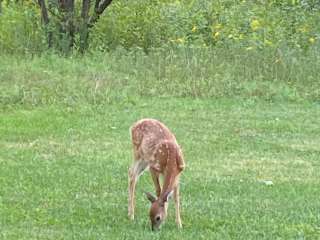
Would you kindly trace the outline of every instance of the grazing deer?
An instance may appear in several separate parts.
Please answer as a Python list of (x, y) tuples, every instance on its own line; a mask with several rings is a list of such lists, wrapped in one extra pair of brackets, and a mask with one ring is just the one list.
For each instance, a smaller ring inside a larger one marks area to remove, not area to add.
[[(128, 214), (130, 219), (134, 220), (135, 194), (135, 187), (138, 179), (145, 169), (149, 168), (156, 190), (156, 198), (150, 193), (146, 193), (147, 197), (152, 204), (149, 213), (152, 230), (158, 230), (160, 226), (166, 218), (167, 214), (168, 200), (173, 191), (175, 203), (176, 213), (176, 222), (178, 227), (182, 227), (180, 215), (179, 192), (179, 176), (185, 166), (181, 149), (177, 142), (175, 137), (165, 125), (158, 121), (153, 119), (142, 119), (131, 126), (131, 135), (132, 139), (134, 160), (129, 172), (129, 197)], [(161, 188), (159, 178), (162, 174), (164, 178), (162, 189)]]

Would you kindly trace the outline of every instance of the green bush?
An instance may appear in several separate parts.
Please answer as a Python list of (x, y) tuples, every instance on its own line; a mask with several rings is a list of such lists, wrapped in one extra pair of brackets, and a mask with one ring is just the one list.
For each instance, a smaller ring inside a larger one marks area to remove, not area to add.
[(145, 49), (167, 45), (228, 46), (239, 46), (249, 48), (276, 48), (288, 45), (295, 48), (306, 49), (315, 44), (319, 41), (319, 29), (320, 16), (318, 12), (320, 8), (320, 3), (309, 1), (290, 1), (286, 3), (280, 1), (166, 1), (145, 0), (145, 1), (116, 1), (98, 24), (92, 34), (93, 35), (91, 47), (95, 49), (108, 49), (120, 46), (127, 48), (138, 47)]
[[(281, 1), (277, 0), (243, 1), (227, 0), (223, 1), (199, 0), (184, 0), (179, 1), (147, 0), (134, 1), (124, 0), (114, 0), (112, 4), (105, 12), (91, 32), (90, 45), (90, 50), (108, 50), (122, 47), (127, 49), (134, 48), (141, 48), (147, 51), (151, 49), (166, 46), (207, 46), (242, 47), (249, 50), (256, 49), (289, 47), (305, 50), (319, 43), (320, 35), (320, 13), (320, 2), (315, 0), (295, 0)], [(23, 1), (26, 3), (17, 5), (13, 4), (7, 5), (3, 4), (0, 20), (0, 52), (40, 52), (47, 48), (45, 38), (45, 34), (42, 29), (38, 7), (31, 1)]]
[(45, 39), (44, 32), (42, 31), (40, 19), (37, 7), (33, 4), (28, 4), (21, 5), (17, 4), (3, 5), (2, 9), (2, 13), (0, 15), (0, 53), (31, 53), (40, 52), (45, 49)]

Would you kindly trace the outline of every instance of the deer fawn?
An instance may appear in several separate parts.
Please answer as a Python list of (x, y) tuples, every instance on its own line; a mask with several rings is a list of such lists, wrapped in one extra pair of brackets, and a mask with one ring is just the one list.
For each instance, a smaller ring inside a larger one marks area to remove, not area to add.
[[(138, 179), (145, 169), (149, 168), (156, 190), (156, 197), (150, 193), (146, 193), (147, 197), (152, 204), (149, 213), (152, 230), (158, 230), (165, 219), (167, 215), (168, 200), (172, 192), (174, 196), (176, 212), (176, 222), (178, 227), (182, 227), (180, 215), (179, 190), (179, 176), (185, 166), (181, 149), (177, 142), (175, 137), (165, 125), (158, 121), (153, 119), (142, 119), (131, 126), (131, 135), (132, 139), (134, 160), (129, 172), (129, 199), (128, 212), (129, 218), (134, 219), (135, 195), (135, 187)], [(164, 178), (162, 189), (161, 188), (159, 178), (162, 174)]]

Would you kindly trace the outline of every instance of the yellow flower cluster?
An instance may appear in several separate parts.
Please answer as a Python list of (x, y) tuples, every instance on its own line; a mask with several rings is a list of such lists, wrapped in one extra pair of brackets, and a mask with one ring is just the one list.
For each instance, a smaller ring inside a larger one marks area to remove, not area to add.
[(252, 20), (250, 24), (252, 30), (254, 31), (258, 30), (261, 26), (260, 22), (258, 21), (260, 20), (254, 19), (256, 20)]
[[(222, 24), (220, 23), (216, 23), (211, 26), (212, 34), (212, 39), (216, 40), (220, 39), (221, 40), (225, 39), (223, 37), (227, 38), (231, 40), (240, 41), (246, 38), (246, 37), (243, 33), (237, 32), (237, 29), (233, 29), (229, 32), (228, 29), (224, 30)], [(250, 25), (249, 25), (252, 31), (258, 31), (258, 30), (263, 28), (263, 25), (260, 19), (255, 18), (250, 21)], [(310, 27), (306, 24), (307, 25), (302, 25), (296, 30), (302, 33), (310, 33)], [(266, 46), (275, 46), (276, 42), (272, 41), (272, 39), (268, 38), (270, 39), (264, 39), (263, 41), (263, 45)], [(307, 41), (311, 44), (315, 44), (316, 40), (318, 39), (314, 36), (307, 38)], [(182, 44), (186, 41), (182, 38), (178, 38), (178, 39), (172, 41)], [(198, 27), (195, 25), (193, 25), (191, 31), (191, 32), (195, 33), (198, 31)], [(251, 46), (249, 46), (245, 49), (249, 51), (253, 49), (255, 48)]]
[(313, 44), (315, 43), (316, 39), (314, 37), (310, 37), (309, 40), (310, 43)]

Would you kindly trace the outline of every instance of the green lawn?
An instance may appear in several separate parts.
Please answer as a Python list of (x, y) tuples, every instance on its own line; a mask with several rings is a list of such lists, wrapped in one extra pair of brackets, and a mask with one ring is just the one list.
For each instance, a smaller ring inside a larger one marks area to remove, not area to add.
[[(134, 101), (95, 106), (87, 104), (70, 107), (63, 105), (43, 105), (36, 107), (17, 106), (4, 108), (0, 113), (0, 238), (5, 240), (16, 239), (194, 239), (320, 239), (320, 103), (299, 102), (293, 103), (279, 101), (275, 103), (258, 100), (194, 100), (186, 98), (138, 98)], [(181, 231), (176, 228), (174, 220), (174, 204), (170, 203), (168, 220), (160, 232), (154, 233), (150, 230), (148, 215), (149, 203), (143, 194), (143, 190), (154, 191), (151, 178), (147, 172), (141, 177), (137, 187), (136, 219), (133, 223), (127, 219), (127, 170), (132, 161), (129, 128), (133, 122), (144, 117), (152, 117), (163, 121), (176, 135), (183, 149), (187, 166), (181, 180), (182, 218), (184, 227)], [(268, 185), (266, 181), (272, 181), (273, 185)]]

